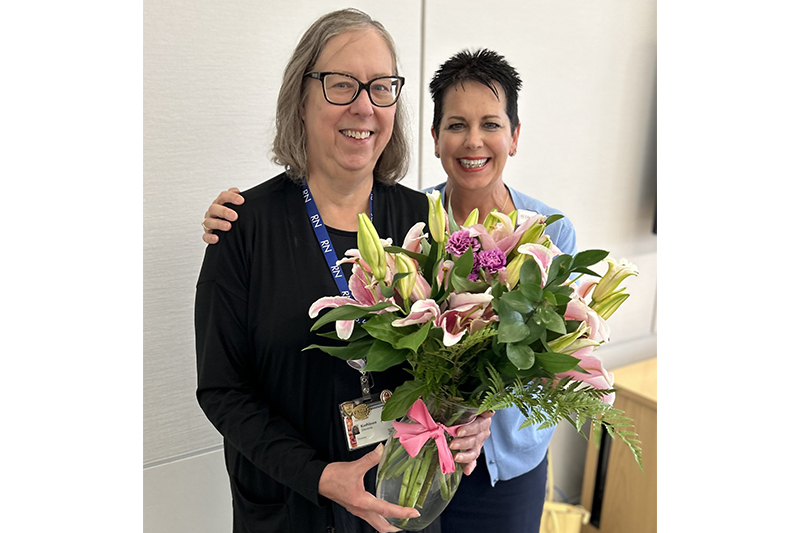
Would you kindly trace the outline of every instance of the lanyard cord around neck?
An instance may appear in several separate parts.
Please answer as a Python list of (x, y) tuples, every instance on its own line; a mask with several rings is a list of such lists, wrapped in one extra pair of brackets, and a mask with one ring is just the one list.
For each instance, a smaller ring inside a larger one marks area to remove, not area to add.
[[(316, 235), (318, 243), (324, 255), (334, 281), (343, 297), (351, 298), (352, 296), (340, 266), (337, 264), (338, 258), (327, 230), (305, 179), (302, 185), (304, 201), (309, 220)], [(348, 365), (361, 372), (361, 389), (365, 395), (369, 394), (369, 375), (363, 370), (366, 365), (366, 358), (357, 360), (349, 360)], [(373, 200), (374, 190), (371, 190), (369, 198), (369, 212), (370, 220), (373, 221)]]

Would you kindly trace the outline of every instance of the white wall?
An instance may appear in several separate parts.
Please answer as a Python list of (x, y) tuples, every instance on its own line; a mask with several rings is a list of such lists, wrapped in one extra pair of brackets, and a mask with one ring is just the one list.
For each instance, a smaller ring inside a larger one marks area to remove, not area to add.
[[(656, 355), (656, 238), (651, 232), (655, 206), (655, 105), (656, 5), (654, 0), (494, 1), (491, 5), (473, 0), (386, 3), (297, 0), (291, 2), (183, 0), (144, 0), (144, 455), (145, 532), (222, 531), (230, 524), (230, 498), (220, 449), (221, 439), (194, 401), (195, 363), (192, 314), (195, 283), (203, 255), (200, 222), (205, 209), (219, 191), (235, 185), (244, 190), (280, 172), (268, 159), (277, 93), (284, 65), (301, 34), (320, 14), (349, 5), (363, 9), (385, 24), (397, 42), (415, 136), (414, 145), (422, 148), (404, 183), (413, 187), (434, 185), (443, 179), (443, 171), (433, 155), (429, 132), (432, 113), (426, 86), (437, 65), (462, 48), (491, 47), (508, 58), (524, 79), (519, 101), (522, 125), (519, 154), (509, 162), (504, 178), (508, 184), (563, 210), (575, 224), (579, 248), (602, 248), (639, 264), (641, 275), (628, 283), (633, 296), (612, 319), (612, 343), (601, 351), (611, 368)], [(579, 495), (585, 440), (560, 426), (554, 439), (555, 469), (558, 487), (572, 500)]]

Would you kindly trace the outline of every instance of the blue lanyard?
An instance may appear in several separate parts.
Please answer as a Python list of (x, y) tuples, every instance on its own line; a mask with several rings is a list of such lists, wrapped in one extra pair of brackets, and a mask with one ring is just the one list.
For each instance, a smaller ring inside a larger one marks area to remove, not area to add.
[[(332, 276), (342, 296), (350, 298), (351, 296), (348, 285), (340, 266), (337, 264), (338, 258), (326, 228), (307, 184), (304, 180), (303, 187), (303, 196), (308, 216), (317, 238), (320, 247), (324, 255)], [(373, 191), (370, 191), (369, 208), (370, 220), (373, 220)]]
[[(347, 283), (340, 267), (337, 263), (338, 257), (309, 188), (304, 180), (303, 185), (303, 196), (308, 216), (317, 238), (320, 247), (324, 255), (332, 276), (342, 296), (350, 298), (351, 294)], [(366, 359), (348, 360), (347, 364), (361, 373), (360, 383), (362, 392), (365, 396), (369, 395), (370, 385), (370, 375), (363, 370), (366, 364)], [(370, 220), (373, 221), (373, 191), (370, 191), (369, 210)]]

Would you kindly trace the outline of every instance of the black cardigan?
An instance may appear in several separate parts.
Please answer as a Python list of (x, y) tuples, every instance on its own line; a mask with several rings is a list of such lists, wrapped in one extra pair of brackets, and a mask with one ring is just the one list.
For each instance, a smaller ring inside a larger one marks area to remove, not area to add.
[[(371, 531), (369, 525), (318, 494), (319, 477), (328, 462), (357, 459), (375, 447), (348, 452), (337, 409), (340, 402), (360, 397), (359, 374), (343, 361), (316, 350), (301, 352), (308, 345), (327, 341), (309, 331), (312, 323), (307, 310), (318, 297), (339, 295), (307, 216), (300, 186), (283, 174), (242, 193), (247, 201), (241, 206), (229, 205), (240, 217), (216, 245), (208, 246), (198, 281), (195, 306), (195, 323), (198, 377), (197, 400), (208, 418), (223, 436), (226, 465), (230, 474), (235, 531), (284, 532), (322, 532), (335, 524), (337, 533)], [(417, 221), (427, 221), (427, 202), (423, 194), (399, 185), (387, 186), (374, 183), (373, 216), (378, 235), (400, 245), (408, 229)], [(375, 374), (373, 392), (397, 387), (408, 375), (398, 368)], [(365, 479), (366, 490), (374, 491), (374, 468)], [(340, 258), (345, 250), (335, 250)]]

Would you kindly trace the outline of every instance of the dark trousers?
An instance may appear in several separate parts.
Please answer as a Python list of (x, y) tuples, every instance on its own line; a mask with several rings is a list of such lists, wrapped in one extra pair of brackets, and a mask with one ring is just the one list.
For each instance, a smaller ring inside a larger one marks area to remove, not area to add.
[(469, 476), (463, 476), (460, 484), (452, 500), (441, 516), (441, 525), (442, 533), (467, 533), (471, 532), (512, 533), (538, 533), (545, 496), (547, 472), (547, 457), (533, 470), (515, 478), (505, 481), (498, 481), (493, 488), (490, 482), (490, 475), (486, 466), (485, 456), (481, 455), (476, 470)]

